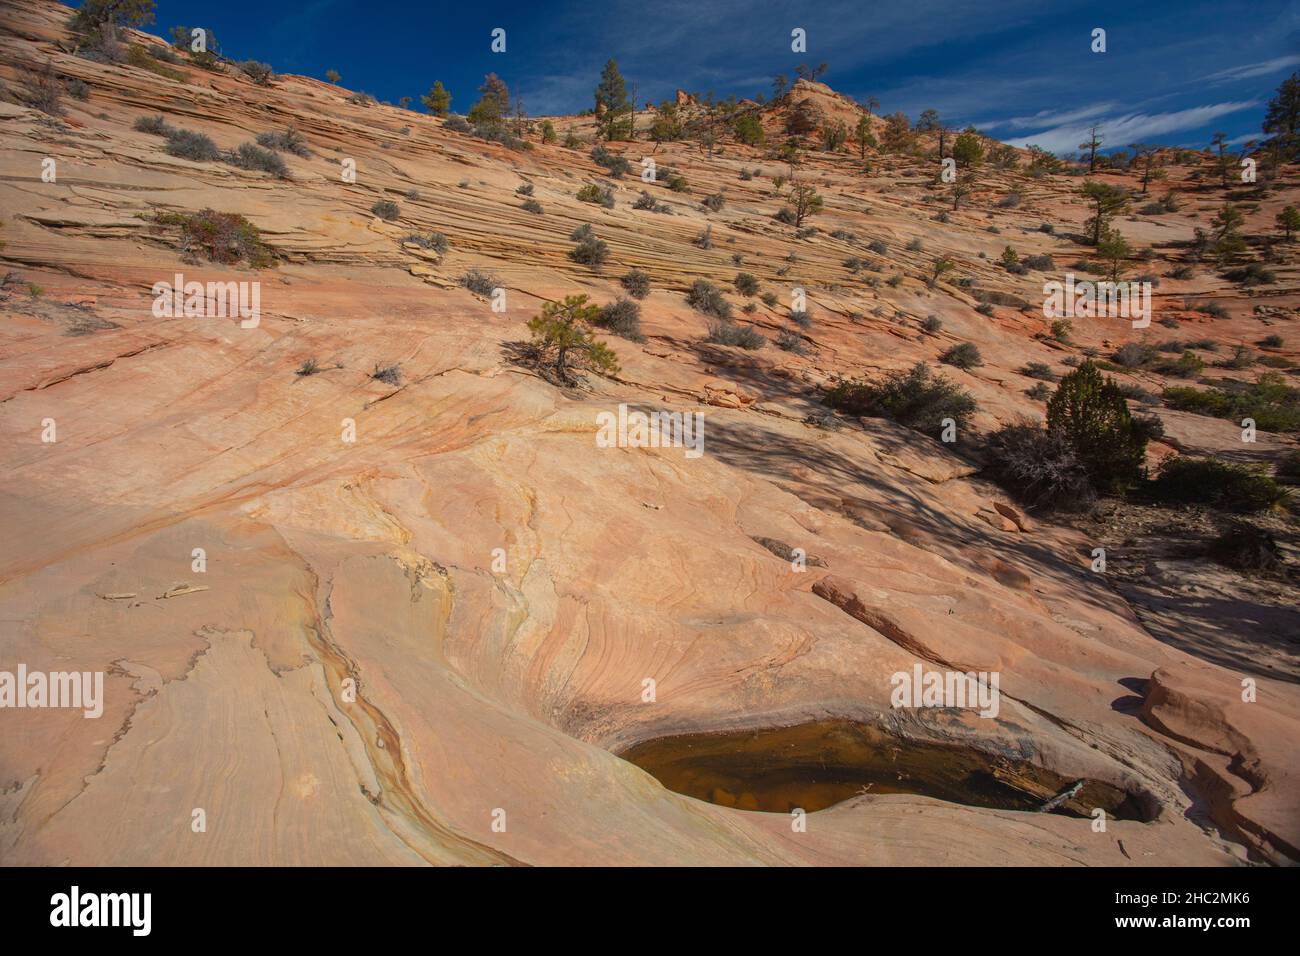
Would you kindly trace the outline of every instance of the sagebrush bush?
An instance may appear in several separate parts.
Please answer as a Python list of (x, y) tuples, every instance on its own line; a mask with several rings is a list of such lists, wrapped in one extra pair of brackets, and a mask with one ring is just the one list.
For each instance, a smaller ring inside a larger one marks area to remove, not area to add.
[(524, 210), (534, 214), (542, 214), (544, 211), (542, 204), (536, 200), (531, 198), (526, 200), (520, 205)]
[(610, 331), (619, 336), (634, 341), (644, 341), (645, 337), (641, 332), (641, 310), (638, 304), (626, 298), (621, 298), (601, 308), (595, 319), (595, 324)]
[(390, 200), (377, 200), (372, 206), (370, 211), (376, 216), (387, 221), (392, 221), (398, 219), (400, 215), (400, 208), (398, 204)]
[(396, 364), (387, 365), (383, 365), (376, 363), (369, 377), (372, 379), (396, 386), (400, 384), (401, 378), (400, 365)]
[(908, 370), (890, 373), (881, 383), (843, 382), (828, 390), (824, 400), (831, 407), (849, 414), (890, 418), (907, 427), (936, 436), (942, 431), (944, 418), (951, 418), (959, 429), (964, 429), (977, 407), (974, 398), (959, 386), (940, 375), (936, 377), (924, 363), (918, 363)]
[(737, 274), (734, 280), (734, 284), (737, 291), (744, 295), (751, 296), (755, 295), (759, 289), (759, 283), (756, 277), (746, 272), (742, 272)]
[(167, 134), (166, 152), (171, 155), (195, 161), (204, 162), (215, 161), (221, 158), (221, 152), (213, 140), (205, 134), (183, 129), (172, 128)]
[(608, 244), (593, 235), (583, 239), (570, 251), (569, 256), (573, 261), (596, 268), (600, 267), (609, 259), (610, 253)]
[(1056, 377), (1050, 366), (1045, 363), (1039, 362), (1030, 362), (1023, 367), (1022, 372), (1025, 376), (1048, 382), (1055, 381)]
[(704, 279), (697, 279), (687, 293), (686, 298), (687, 303), (700, 312), (725, 320), (730, 320), (732, 316), (732, 306), (725, 298), (721, 289)]
[(780, 349), (795, 354), (804, 355), (808, 354), (809, 350), (805, 341), (802, 336), (791, 330), (782, 330), (778, 333), (776, 344)]
[(427, 236), (412, 234), (408, 235), (401, 240), (405, 242), (412, 243), (425, 249), (434, 251), (440, 254), (445, 254), (449, 247), (448, 239), (441, 232), (432, 232)]
[(960, 343), (951, 347), (942, 354), (939, 361), (965, 371), (983, 364), (981, 355), (977, 346), (972, 343)]
[(644, 299), (650, 293), (650, 277), (648, 273), (638, 269), (631, 269), (621, 277), (620, 282), (624, 289), (635, 299)]
[(264, 132), (256, 137), (257, 144), (267, 149), (284, 152), (288, 152), (301, 157), (309, 157), (313, 154), (308, 147), (305, 140), (295, 127), (289, 126), (285, 130)]
[(460, 285), (479, 295), (490, 296), (493, 290), (502, 286), (501, 281), (494, 275), (476, 268), (471, 268), (460, 278)]
[(244, 143), (225, 155), (225, 161), (240, 168), (267, 172), (281, 179), (290, 178), (287, 166), (277, 153), (250, 143)]
[(267, 64), (253, 60), (247, 60), (236, 64), (237, 69), (258, 85), (268, 86), (276, 78), (272, 67)]
[(936, 315), (931, 314), (927, 316), (925, 320), (921, 323), (922, 330), (930, 334), (934, 334), (940, 331), (943, 326), (942, 320)]
[(1273, 478), (1254, 468), (1215, 459), (1178, 456), (1164, 461), (1156, 478), (1148, 482), (1146, 489), (1149, 496), (1157, 502), (1176, 505), (1201, 504), (1232, 512), (1255, 512), (1270, 509), (1286, 501), (1289, 495)]
[(612, 190), (593, 184), (589, 184), (580, 188), (576, 195), (577, 200), (603, 206), (607, 208), (614, 208), (615, 200)]
[(606, 168), (616, 178), (620, 178), (631, 170), (631, 165), (625, 157), (609, 150), (603, 145), (598, 144), (591, 150), (591, 157), (597, 164)]
[(166, 136), (170, 134), (174, 128), (168, 124), (163, 116), (160, 114), (155, 116), (141, 116), (134, 121), (133, 128), (138, 131), (155, 135)]
[(158, 227), (179, 226), (183, 250), (187, 252), (200, 252), (211, 261), (231, 265), (244, 261), (257, 270), (274, 264), (274, 252), (261, 238), (259, 230), (240, 214), (220, 213), (208, 208), (194, 214), (172, 213), (157, 213), (154, 220)]
[(764, 345), (766, 340), (755, 330), (748, 326), (739, 326), (726, 319), (714, 319), (709, 322), (706, 340), (711, 343), (738, 347), (749, 350), (759, 349)]
[(1005, 426), (990, 435), (986, 443), (986, 474), (1028, 507), (1043, 510), (1083, 510), (1098, 497), (1087, 468), (1067, 435), (1062, 431), (1048, 431), (1035, 424), (1018, 423)]

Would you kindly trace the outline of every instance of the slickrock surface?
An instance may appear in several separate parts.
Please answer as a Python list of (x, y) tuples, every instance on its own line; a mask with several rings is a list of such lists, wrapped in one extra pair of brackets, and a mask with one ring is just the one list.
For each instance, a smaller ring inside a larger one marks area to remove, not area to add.
[[(1026, 516), (964, 455), (882, 418), (819, 428), (818, 385), (931, 361), (957, 341), (976, 342), (986, 364), (950, 375), (978, 399), (977, 430), (1043, 413), (1019, 368), (1145, 338), (1122, 320), (1077, 320), (1071, 347), (1042, 339), (1041, 272), (1017, 278), (995, 264), (1005, 244), (1070, 263), (1084, 250), (1037, 225), (1083, 223), (1077, 178), (989, 170), (968, 202), (939, 224), (928, 164), (884, 156), (865, 174), (853, 154), (810, 153), (799, 173), (827, 198), (813, 238), (794, 242), (771, 186), (784, 164), (728, 141), (713, 157), (691, 144), (613, 144), (681, 171), (690, 193), (647, 186), (674, 214), (631, 210), (640, 180), (617, 181), (615, 210), (576, 201), (577, 188), (606, 178), (583, 149), (539, 142), (525, 153), (449, 131), (430, 116), (348, 101), (349, 90), (288, 75), (267, 86), (182, 64), (185, 82), (72, 56), (63, 7), (33, 0), (0, 12), (0, 79), (14, 91), (47, 62), (91, 89), (57, 121), (16, 101), (0, 102), (0, 256), (15, 278), (0, 301), (0, 618), (0, 669), (105, 671), (104, 716), (59, 710), (0, 711), (0, 862), (8, 864), (1236, 864), (1300, 859), (1299, 704), (1294, 636), (1264, 673), (1209, 659), (1170, 637), (1189, 631), (1252, 639), (1249, 606), (1164, 604), (1150, 632), (1142, 606), (1089, 567), (1096, 542), (1077, 529)], [(810, 815), (803, 833), (785, 815), (747, 812), (680, 796), (616, 754), (655, 738), (832, 720), (866, 723), (907, 741), (960, 745), (1129, 792), (1151, 810), (1148, 822), (994, 810), (906, 794), (865, 794)], [(562, 391), (509, 359), (543, 302), (579, 292), (609, 303), (632, 266), (651, 274), (641, 344), (608, 335), (622, 372)], [(1156, 313), (1184, 320), (1179, 336), (1237, 344), (1283, 328), (1292, 360), (1299, 300), (1294, 261), (1249, 298), (1208, 269), (1156, 289)], [(782, 299), (739, 319), (771, 338), (785, 326), (790, 288), (809, 290), (809, 356), (701, 344), (706, 322), (682, 297), (697, 277), (729, 286), (742, 269)], [(134, 120), (157, 113), (228, 148), (294, 123), (314, 156), (287, 156), (291, 179), (169, 156)], [(153, 214), (209, 209), (246, 215), (281, 258), (274, 269), (226, 267), (189, 257)], [(1001, 673), (1000, 714), (891, 709), (889, 676), (917, 664)], [(619, 406), (705, 413), (705, 451), (596, 447), (596, 414)], [(189, 280), (261, 281), (261, 318), (154, 318), (152, 286), (179, 273)], [(1195, 195), (1179, 213), (1118, 221), (1135, 246), (1189, 239), (1219, 204)], [(1162, 410), (1169, 436), (1153, 455), (1184, 449), (1234, 454), (1235, 424)], [(923, 280), (938, 253), (1006, 304), (982, 316), (973, 290)], [(600, 273), (571, 262), (569, 233), (588, 221), (612, 251)], [(457, 284), (467, 268), (488, 269), (508, 291), (504, 314)], [(843, 267), (855, 255), (906, 278), (872, 290)], [(1245, 231), (1267, 231), (1296, 183), (1251, 212)], [(831, 116), (854, 106), (817, 83), (801, 85)], [(445, 233), (445, 256), (402, 244), (405, 235)], [(1292, 441), (1263, 432), (1250, 454), (1275, 458)], [(1187, 296), (1222, 302), (1226, 320), (1184, 310)], [(401, 363), (400, 386), (369, 378), (375, 364)], [(514, 189), (527, 181), (545, 213), (527, 213)], [(1026, 198), (1017, 209), (995, 205), (1017, 180)], [(378, 199), (399, 203), (396, 223), (370, 214)], [(591, 120), (555, 118), (558, 130), (589, 134)], [(1258, 679), (1258, 702), (1241, 703), (1242, 678)], [(722, 189), (727, 205), (711, 214), (699, 200)], [(810, 556), (802, 573), (783, 557), (796, 547)], [(57, 182), (42, 182), (43, 158), (57, 160)], [(917, 327), (931, 313), (944, 320), (938, 335)], [(1282, 599), (1275, 629), (1297, 622)], [(692, 242), (711, 223), (713, 249)], [(312, 357), (322, 372), (294, 375)]]

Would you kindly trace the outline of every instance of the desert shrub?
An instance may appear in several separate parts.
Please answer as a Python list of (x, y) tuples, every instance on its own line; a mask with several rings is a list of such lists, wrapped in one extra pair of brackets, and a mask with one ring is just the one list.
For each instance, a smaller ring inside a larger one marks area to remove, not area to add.
[(777, 334), (776, 344), (781, 350), (801, 355), (807, 355), (809, 350), (802, 336), (791, 330), (782, 330)]
[(575, 196), (578, 200), (610, 208), (614, 208), (615, 200), (612, 190), (593, 184), (589, 184), (582, 187)]
[(574, 261), (597, 269), (609, 259), (609, 247), (607, 243), (593, 235), (582, 239), (569, 253), (569, 257)]
[(291, 126), (282, 131), (270, 131), (259, 134), (256, 139), (257, 144), (267, 149), (283, 152), (288, 152), (301, 157), (309, 157), (313, 154), (308, 147), (305, 140), (295, 127)]
[(362, 91), (357, 91), (350, 94), (346, 100), (349, 104), (368, 108), (375, 105), (375, 98), (369, 93)]
[(1272, 334), (1262, 339), (1258, 343), (1259, 346), (1265, 348), (1281, 348), (1285, 342), (1280, 335)]
[(1233, 521), (1209, 546), (1206, 553), (1216, 562), (1240, 572), (1284, 578), (1288, 576), (1286, 564), (1281, 551), (1272, 535), (1263, 529), (1245, 521)]
[(88, 84), (78, 78), (71, 78), (65, 82), (65, 87), (69, 96), (79, 101), (85, 101), (89, 99), (90, 91)]
[(397, 203), (390, 200), (377, 200), (372, 206), (370, 211), (376, 216), (387, 221), (393, 221), (400, 217), (400, 209)]
[(1052, 322), (1050, 328), (1050, 337), (1057, 342), (1064, 344), (1068, 344), (1073, 331), (1073, 325), (1071, 321), (1067, 319), (1059, 319)]
[(1034, 424), (1018, 423), (1005, 426), (989, 436), (986, 446), (988, 464), (985, 473), (1028, 507), (1045, 511), (1085, 509), (1097, 498), (1097, 492), (1086, 466), (1066, 433), (1046, 430)]
[(791, 208), (783, 206), (774, 214), (774, 218), (778, 221), (787, 224), (793, 225), (796, 221), (796, 217), (794, 212)]
[(303, 361), (295, 372), (295, 374), (301, 377), (306, 377), (315, 374), (321, 370), (319, 362), (313, 357)]
[(213, 140), (205, 134), (183, 129), (173, 129), (167, 134), (166, 152), (171, 155), (199, 162), (215, 161), (221, 158), (221, 153)]
[(1166, 389), (1163, 394), (1164, 402), (1171, 408), (1227, 419), (1240, 423), (1245, 418), (1252, 418), (1259, 429), (1276, 432), (1300, 431), (1300, 389), (1289, 386), (1278, 372), (1265, 372), (1254, 383), (1211, 388), (1202, 390), (1191, 387), (1177, 387)]
[(411, 234), (404, 237), (401, 242), (412, 243), (424, 249), (435, 251), (441, 255), (447, 252), (449, 244), (445, 236), (439, 232), (432, 232), (427, 236), (416, 234)]
[(728, 319), (718, 318), (709, 322), (706, 341), (715, 344), (733, 346), (749, 350), (760, 349), (766, 342), (762, 335), (749, 326), (740, 326), (733, 323)]
[(267, 86), (276, 78), (273, 69), (267, 64), (252, 59), (235, 64), (237, 69), (258, 85)]
[(718, 212), (725, 206), (725, 199), (722, 193), (717, 193), (706, 196), (701, 202), (709, 211)]
[(1134, 433), (1140, 437), (1143, 442), (1157, 441), (1163, 438), (1165, 434), (1164, 422), (1158, 415), (1146, 415), (1144, 416), (1134, 416), (1133, 421)]
[(868, 245), (868, 249), (878, 255), (883, 255), (887, 254), (888, 248), (885, 242), (879, 239), (871, 241)]
[(290, 178), (287, 166), (277, 153), (250, 143), (244, 143), (224, 156), (225, 161), (240, 168), (267, 172), (281, 179)]
[(1156, 371), (1170, 376), (1182, 378), (1191, 378), (1199, 375), (1204, 368), (1205, 362), (1193, 351), (1184, 351), (1177, 360), (1166, 360), (1156, 364)]
[(1172, 269), (1167, 273), (1167, 277), (1176, 280), (1187, 280), (1195, 277), (1195, 272), (1192, 266), (1188, 265), (1181, 265)]
[(775, 308), (779, 301), (777, 295), (773, 292), (768, 291), (761, 294), (760, 299), (764, 304), (770, 308)]
[(494, 275), (483, 271), (477, 268), (471, 268), (460, 278), (460, 285), (479, 295), (490, 296), (494, 289), (502, 286), (501, 281)]
[(1022, 260), (1022, 264), (1029, 269), (1041, 271), (1047, 271), (1055, 269), (1055, 264), (1052, 256), (1044, 254), (1027, 256)]
[(983, 364), (978, 347), (972, 343), (960, 343), (951, 347), (941, 355), (940, 362), (964, 370), (968, 370)]
[(650, 276), (644, 271), (637, 269), (632, 269), (621, 277), (620, 282), (624, 289), (635, 299), (644, 299), (650, 293)]
[(516, 195), (531, 197), (534, 193), (534, 184), (530, 183), (524, 183), (517, 187), (515, 191)]
[(463, 116), (456, 114), (451, 114), (444, 119), (443, 124), (444, 129), (459, 133), (469, 134), (473, 132), (473, 128)]
[(608, 304), (601, 308), (593, 323), (621, 337), (638, 342), (645, 340), (641, 332), (641, 310), (638, 304), (626, 298), (620, 298), (613, 303)]
[(1276, 274), (1271, 270), (1256, 262), (1251, 262), (1239, 268), (1230, 270), (1224, 273), (1224, 278), (1248, 287), (1264, 284), (1272, 284), (1277, 281)]
[(625, 157), (608, 149), (603, 144), (597, 144), (591, 151), (591, 158), (599, 165), (604, 167), (616, 178), (620, 178), (631, 170), (631, 165)]
[(1139, 368), (1153, 359), (1152, 351), (1149, 347), (1136, 343), (1131, 342), (1123, 345), (1113, 354), (1112, 358), (1115, 363), (1126, 368)]
[(158, 227), (179, 226), (184, 252), (201, 252), (210, 261), (230, 265), (244, 261), (256, 269), (266, 268), (274, 263), (274, 251), (261, 240), (259, 229), (241, 215), (205, 209), (196, 214), (158, 213), (153, 220)]
[(934, 334), (940, 331), (943, 326), (942, 320), (936, 315), (931, 314), (926, 317), (921, 324), (921, 329), (927, 333)]
[(1288, 499), (1287, 491), (1280, 487), (1274, 479), (1249, 466), (1214, 459), (1178, 456), (1164, 461), (1156, 478), (1148, 482), (1146, 489), (1149, 496), (1157, 502), (1174, 505), (1201, 504), (1233, 512), (1253, 512), (1270, 509)]
[(574, 229), (569, 235), (570, 241), (578, 242), (596, 236), (593, 227), (588, 223), (583, 223)]
[(810, 328), (812, 324), (811, 316), (808, 312), (801, 310), (795, 310), (790, 312), (790, 320), (801, 328), (806, 329)]
[(734, 280), (734, 284), (737, 291), (744, 295), (751, 296), (755, 295), (759, 289), (759, 283), (756, 277), (749, 273), (742, 272), (737, 274)]
[(909, 251), (921, 251), (923, 248), (923, 244), (920, 238), (914, 238), (907, 244), (906, 249)]
[(142, 116), (137, 118), (133, 124), (133, 129), (140, 132), (163, 136), (168, 136), (174, 129), (166, 121), (162, 115)]
[(1292, 450), (1283, 455), (1279, 460), (1275, 470), (1277, 476), (1295, 481), (1300, 481), (1300, 450)]
[(732, 306), (726, 299), (721, 289), (709, 281), (702, 279), (697, 279), (687, 293), (686, 302), (696, 310), (723, 320), (730, 320), (732, 315)]
[(1045, 381), (1055, 381), (1056, 377), (1050, 366), (1045, 363), (1039, 362), (1030, 362), (1023, 367), (1022, 372), (1025, 376)]
[(1158, 404), (1159, 400), (1148, 391), (1135, 383), (1128, 381), (1118, 381), (1116, 385), (1124, 399), (1135, 400), (1148, 405)]
[(826, 391), (824, 400), (831, 408), (850, 414), (889, 418), (907, 427), (933, 435), (941, 432), (946, 418), (951, 418), (963, 430), (977, 407), (973, 398), (964, 390), (941, 375), (935, 377), (924, 363), (918, 363), (909, 370), (890, 373), (881, 383), (843, 382)]
[(1142, 478), (1146, 442), (1135, 428), (1126, 402), (1113, 380), (1103, 377), (1095, 364), (1086, 362), (1063, 378), (1047, 407), (1047, 431), (1063, 435), (1071, 444), (1098, 491), (1105, 493), (1121, 493)]
[(994, 306), (989, 302), (982, 302), (975, 307), (975, 311), (986, 316), (992, 316), (994, 313)]
[(521, 206), (524, 210), (534, 214), (542, 214), (544, 210), (542, 205), (536, 200), (530, 198), (524, 201)]
[(400, 365), (396, 364), (387, 365), (383, 365), (376, 363), (369, 377), (374, 380), (380, 381), (394, 386), (400, 385), (401, 379)]
[(1244, 346), (1238, 345), (1235, 349), (1232, 357), (1222, 362), (1223, 367), (1235, 369), (1242, 369), (1249, 368), (1255, 361), (1255, 355), (1251, 350)]
[(1039, 381), (1025, 391), (1025, 394), (1032, 399), (1040, 401), (1046, 401), (1054, 391), (1046, 383)]
[(1231, 313), (1220, 303), (1202, 300), (1186, 303), (1186, 308), (1191, 311), (1195, 311), (1203, 313), (1219, 319), (1227, 319)]
[(667, 204), (657, 201), (651, 194), (644, 190), (642, 190), (638, 198), (632, 205), (633, 209), (650, 211), (663, 214), (671, 214), (671, 208)]

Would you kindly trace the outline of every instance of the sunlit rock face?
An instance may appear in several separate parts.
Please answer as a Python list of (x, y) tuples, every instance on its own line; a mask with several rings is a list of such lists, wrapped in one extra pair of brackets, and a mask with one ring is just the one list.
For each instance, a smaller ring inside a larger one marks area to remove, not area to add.
[[(990, 167), (974, 197), (940, 224), (925, 201), (934, 170), (920, 159), (809, 151), (799, 171), (825, 198), (810, 238), (777, 221), (773, 177), (790, 171), (758, 148), (665, 143), (654, 156), (689, 181), (685, 194), (639, 180), (646, 112), (610, 209), (576, 200), (581, 185), (607, 180), (588, 152), (529, 137), (527, 152), (446, 130), (431, 116), (350, 101), (348, 89), (293, 75), (259, 87), (240, 74), (166, 63), (183, 78), (75, 57), (62, 6), (32, 0), (0, 12), (0, 79), (16, 94), (44, 62), (90, 89), (54, 120), (14, 95), (0, 102), (0, 185), (6, 282), (0, 293), (0, 606), (0, 695), (0, 863), (20, 864), (864, 864), (1229, 865), (1300, 857), (1294, 745), (1300, 726), (1294, 645), (1270, 639), (1250, 650), (1256, 616), (1278, 635), (1295, 623), (1294, 600), (1196, 601), (1242, 585), (1203, 563), (1120, 585), (1092, 568), (1098, 540), (1084, 530), (1034, 516), (981, 476), (976, 435), (1041, 412), (1022, 367), (1138, 339), (1126, 320), (1076, 321), (1070, 347), (1050, 340), (1038, 306), (981, 305), (971, 286), (926, 283), (931, 258), (945, 254), (997, 302), (1037, 302), (1043, 275), (1015, 276), (996, 263), (1009, 234), (1021, 254), (1081, 255), (1038, 222), (1081, 223), (1087, 214), (1071, 177), (1043, 176), (1021, 207), (998, 207), (1016, 176)], [(979, 411), (951, 444), (884, 419), (829, 415), (819, 396), (833, 382), (906, 369), (963, 341), (978, 345), (984, 365), (945, 372), (975, 398)], [(639, 342), (600, 332), (621, 369), (560, 387), (518, 358), (543, 303), (579, 293), (609, 304), (632, 267), (650, 274)], [(283, 154), (289, 177), (170, 155), (136, 120), (157, 115), (228, 150), (292, 124), (312, 155)], [(1211, 276), (1158, 304), (1227, 348), (1261, 329), (1241, 291)], [(208, 209), (246, 217), (275, 256), (268, 269), (211, 261), (175, 218)], [(702, 341), (708, 322), (684, 297), (700, 277), (723, 287), (738, 322), (770, 340), (756, 351)], [(1176, 412), (1150, 454), (1235, 452), (1222, 421)], [(633, 429), (599, 441), (602, 419), (635, 412), (698, 422), (698, 446)], [(101, 674), (94, 708), (31, 696), (30, 674)], [(997, 674), (997, 708), (930, 689), (926, 674)], [(1193, 236), (1194, 218), (1120, 223), (1135, 245)], [(796, 86), (822, 116), (857, 123), (857, 107), (821, 83)], [(571, 260), (571, 232), (585, 222), (610, 248), (600, 271)], [(1222, 321), (1182, 311), (1182, 293), (1213, 291), (1231, 313)], [(1249, 219), (1259, 229), (1298, 194), (1294, 173)], [(226, 315), (205, 314), (226, 282), (249, 284)], [(490, 274), (504, 298), (460, 286), (470, 268)], [(761, 112), (770, 140), (786, 135), (786, 103)], [(732, 288), (737, 271), (751, 272), (776, 306)], [(557, 131), (592, 139), (593, 119), (556, 117)], [(1273, 456), (1294, 442), (1262, 431), (1251, 454)], [(1270, 295), (1268, 306), (1293, 323), (1297, 295)], [(789, 322), (795, 288), (805, 291), (808, 329)], [(630, 208), (644, 187), (673, 215)], [(807, 355), (772, 344), (793, 328)], [(158, 283), (186, 294), (160, 309)], [(405, 239), (443, 234), (445, 252)], [(371, 211), (385, 199), (399, 206), (392, 222)], [(544, 213), (521, 208), (524, 182)]]

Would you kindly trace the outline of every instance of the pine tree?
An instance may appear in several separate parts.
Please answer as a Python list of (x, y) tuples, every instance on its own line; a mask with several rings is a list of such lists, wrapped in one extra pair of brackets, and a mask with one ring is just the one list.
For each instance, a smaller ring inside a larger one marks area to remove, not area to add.
[(1296, 72), (1281, 84), (1275, 97), (1269, 102), (1265, 118), (1262, 125), (1263, 131), (1271, 136), (1270, 144), (1277, 146), (1283, 154), (1290, 157), (1292, 161), (1300, 160), (1300, 72)]
[(1114, 381), (1103, 377), (1095, 364), (1086, 360), (1080, 367), (1063, 378), (1047, 405), (1047, 428), (1050, 433), (1064, 435), (1073, 447), (1094, 485), (1104, 493), (1121, 493), (1142, 479), (1144, 471), (1146, 438), (1135, 425), (1124, 398)]
[(611, 57), (604, 66), (599, 83), (595, 91), (595, 98), (598, 109), (603, 107), (604, 112), (602, 118), (605, 138), (610, 141), (623, 138), (624, 125), (620, 118), (622, 114), (630, 112), (631, 108), (629, 102), (625, 82), (619, 71), (616, 61)]
[(1092, 245), (1099, 244), (1111, 218), (1127, 205), (1128, 198), (1124, 191), (1116, 186), (1089, 179), (1080, 189), (1081, 195), (1094, 205), (1094, 214), (1085, 224)]
[(421, 102), (431, 114), (439, 116), (446, 116), (449, 112), (452, 99), (451, 95), (439, 80), (435, 82), (429, 93), (421, 97)]
[(588, 305), (587, 295), (571, 295), (560, 302), (550, 301), (543, 305), (542, 313), (529, 321), (528, 327), (532, 335), (532, 348), (540, 366), (554, 375), (561, 384), (571, 384), (577, 381), (575, 371), (587, 369), (600, 373), (617, 374), (619, 367), (615, 353), (602, 342), (596, 340), (591, 329), (601, 311), (597, 305)]
[(1292, 233), (1300, 229), (1300, 211), (1294, 206), (1287, 206), (1277, 215), (1276, 220), (1279, 228), (1283, 229), (1285, 241), (1291, 241)]

